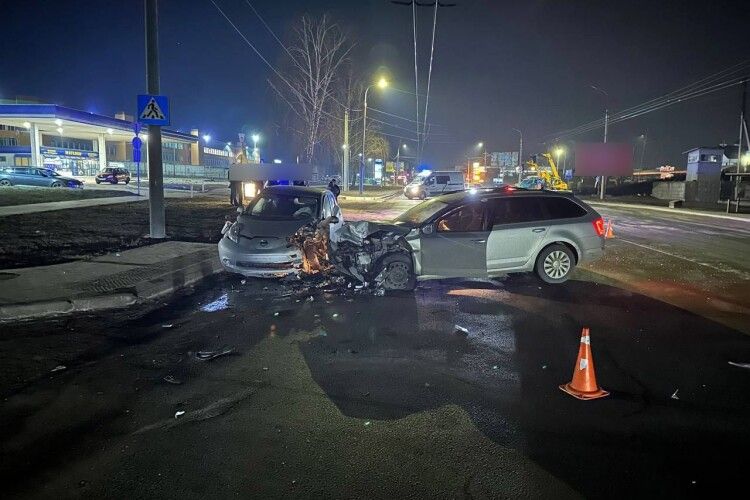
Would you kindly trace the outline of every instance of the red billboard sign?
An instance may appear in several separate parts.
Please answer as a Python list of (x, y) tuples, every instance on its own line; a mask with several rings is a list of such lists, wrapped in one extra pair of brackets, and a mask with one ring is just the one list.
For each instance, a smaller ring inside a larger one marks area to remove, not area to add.
[(578, 143), (575, 149), (575, 176), (630, 176), (633, 172), (633, 150), (631, 145), (618, 143)]

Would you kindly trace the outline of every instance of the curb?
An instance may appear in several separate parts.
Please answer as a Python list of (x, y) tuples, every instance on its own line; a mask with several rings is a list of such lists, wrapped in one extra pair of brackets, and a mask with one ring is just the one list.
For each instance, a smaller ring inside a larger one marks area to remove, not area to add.
[(197, 261), (186, 266), (138, 283), (129, 289), (103, 294), (80, 295), (76, 294), (70, 297), (43, 301), (0, 305), (0, 323), (45, 318), (69, 314), (77, 312), (92, 312), (124, 308), (137, 304), (141, 304), (173, 293), (223, 270), (217, 255)]
[(639, 204), (633, 204), (592, 201), (582, 200), (586, 203), (593, 206), (608, 206), (618, 208), (622, 208), (641, 209), (664, 212), (675, 214), (675, 213), (679, 214), (701, 216), (712, 218), (724, 219), (750, 223), (750, 217), (741, 217), (711, 213), (702, 211), (695, 211), (683, 209), (679, 209)]

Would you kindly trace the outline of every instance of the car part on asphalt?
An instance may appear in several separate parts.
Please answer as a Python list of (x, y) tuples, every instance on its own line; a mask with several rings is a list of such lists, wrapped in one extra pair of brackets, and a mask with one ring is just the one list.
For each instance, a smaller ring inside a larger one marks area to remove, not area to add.
[(206, 361), (214, 359), (218, 357), (230, 354), (234, 352), (234, 348), (225, 347), (220, 350), (214, 351), (198, 351), (196, 354), (196, 358), (201, 361)]

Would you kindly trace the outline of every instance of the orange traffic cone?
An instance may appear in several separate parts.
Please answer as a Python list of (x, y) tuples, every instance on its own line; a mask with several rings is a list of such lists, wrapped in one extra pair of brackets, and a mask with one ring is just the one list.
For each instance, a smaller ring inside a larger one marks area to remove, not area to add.
[(605, 238), (609, 239), (610, 238), (614, 238), (613, 230), (612, 227), (613, 225), (611, 220), (609, 220), (607, 224), (607, 226), (605, 234)]
[(601, 398), (609, 395), (609, 392), (605, 391), (598, 386), (596, 380), (593, 358), (590, 343), (589, 328), (583, 328), (580, 343), (579, 351), (571, 383), (558, 386), (561, 390), (579, 399), (585, 400)]

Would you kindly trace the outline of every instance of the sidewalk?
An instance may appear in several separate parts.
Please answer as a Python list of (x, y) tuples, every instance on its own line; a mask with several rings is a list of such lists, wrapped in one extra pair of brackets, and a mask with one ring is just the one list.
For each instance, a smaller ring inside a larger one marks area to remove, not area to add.
[(92, 311), (125, 307), (174, 292), (203, 278), (221, 271), (216, 246), (212, 244), (170, 241), (89, 259), (54, 265), (10, 270), (0, 273), (0, 321), (9, 321), (85, 311)]
[[(16, 205), (0, 207), (0, 217), (60, 210), (126, 203), (148, 200), (148, 192), (146, 189), (141, 196), (123, 196), (64, 201)], [(190, 197), (190, 192), (175, 192), (165, 191), (165, 198), (179, 198)]]
[(650, 210), (675, 214), (701, 216), (706, 217), (745, 222), (750, 222), (750, 214), (728, 214), (724, 213), (680, 208), (672, 208), (657, 206), (642, 204), (610, 202), (605, 201), (583, 200), (588, 204), (594, 206), (601, 206), (617, 208), (624, 208)]

